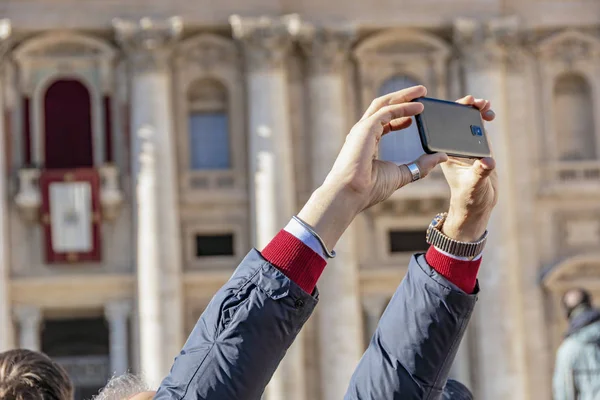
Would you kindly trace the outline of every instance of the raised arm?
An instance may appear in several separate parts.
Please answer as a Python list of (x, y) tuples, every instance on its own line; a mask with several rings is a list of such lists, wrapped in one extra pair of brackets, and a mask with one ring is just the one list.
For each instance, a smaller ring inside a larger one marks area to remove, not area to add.
[[(437, 249), (433, 245), (425, 255), (416, 255), (411, 261), (407, 274), (386, 309), (371, 341), (352, 378), (346, 399), (388, 400), (393, 399), (438, 399), (441, 395), (457, 350), (475, 305), (477, 292), (476, 277), (482, 257), (467, 258)], [(442, 166), (451, 190), (450, 208), (446, 218), (438, 229), (449, 238), (464, 243), (478, 242), (483, 238), (491, 212), (497, 201), (497, 182), (494, 159), (469, 161), (452, 158)], [(488, 101), (474, 99), (469, 96), (459, 102), (477, 105), (486, 121), (495, 118)]]
[[(376, 99), (370, 108), (371, 112), (353, 127), (330, 173), (321, 187), (316, 190), (297, 217), (311, 229), (300, 229), (293, 223), (277, 235), (261, 253), (253, 249), (229, 280), (216, 294), (200, 318), (168, 375), (162, 383), (155, 399), (205, 399), (216, 400), (239, 399), (259, 399), (266, 385), (289, 347), (315, 307), (317, 300), (315, 285), (325, 265), (326, 249), (333, 249), (339, 238), (359, 212), (386, 199), (396, 190), (413, 181), (408, 166), (375, 160), (381, 135), (410, 126), (410, 117), (422, 111), (423, 105), (409, 101), (426, 94), (425, 87), (417, 86)], [(448, 159), (445, 154), (423, 155), (416, 163), (423, 177), (439, 163)], [(323, 239), (323, 248), (316, 235)]]

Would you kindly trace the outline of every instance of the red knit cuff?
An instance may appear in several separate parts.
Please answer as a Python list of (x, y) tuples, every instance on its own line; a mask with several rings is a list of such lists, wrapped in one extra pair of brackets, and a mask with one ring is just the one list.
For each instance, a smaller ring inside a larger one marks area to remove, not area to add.
[(481, 258), (475, 261), (469, 261), (457, 260), (441, 253), (431, 245), (425, 257), (428, 264), (441, 275), (467, 293), (472, 294), (475, 288), (478, 271), (481, 263)]
[(326, 261), (300, 240), (285, 230), (281, 230), (264, 249), (261, 254), (267, 261), (271, 263), (305, 291), (311, 295), (314, 290), (316, 284), (326, 265)]

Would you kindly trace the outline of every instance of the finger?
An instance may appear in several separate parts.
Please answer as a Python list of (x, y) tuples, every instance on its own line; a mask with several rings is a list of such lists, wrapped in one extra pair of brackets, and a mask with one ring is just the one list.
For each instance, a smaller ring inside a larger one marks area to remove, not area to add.
[(383, 135), (384, 135), (392, 131), (396, 131), (400, 130), (405, 129), (411, 126), (412, 122), (412, 118), (410, 117), (404, 117), (390, 121), (384, 128)]
[(490, 100), (476, 99), (474, 104), (473, 105), (480, 110), (482, 117), (485, 121), (491, 121), (495, 119), (495, 114), (493, 110), (491, 110), (491, 104)]
[[(424, 154), (413, 162), (418, 166), (420, 173), (420, 178), (422, 179), (428, 175), (436, 166), (447, 161), (448, 161), (448, 156), (444, 153), (436, 153), (432, 154)], [(401, 173), (401, 180), (398, 187), (399, 188), (408, 184), (412, 182), (412, 175), (409, 170), (407, 164), (404, 164), (399, 166)]]
[(496, 115), (494, 111), (490, 109), (484, 112), (482, 112), (482, 116), (485, 121), (492, 121), (494, 120)]
[(485, 100), (485, 105), (479, 109), (482, 114), (486, 112), (491, 109), (491, 102), (489, 100)]
[[(415, 116), (423, 111), (424, 107), (421, 103), (410, 102), (406, 103), (398, 104), (387, 106), (381, 109), (368, 119), (366, 120), (370, 124), (378, 124), (382, 127), (388, 125), (391, 121), (405, 117)], [(383, 129), (378, 131), (383, 135)]]
[(494, 159), (489, 157), (476, 160), (473, 164), (472, 169), (475, 174), (479, 180), (486, 178), (491, 175), (494, 170), (496, 165)]
[(473, 103), (472, 102), (472, 106), (476, 108), (482, 112), (486, 106), (488, 102), (487, 100), (483, 99), (475, 99)]
[(468, 95), (458, 100), (455, 102), (465, 105), (471, 105), (474, 103), (475, 99), (472, 95)]
[(361, 119), (362, 120), (370, 117), (383, 107), (395, 104), (406, 103), (420, 97), (424, 97), (427, 93), (427, 89), (423, 85), (418, 85), (395, 92), (376, 98), (370, 105)]
[(470, 105), (475, 107), (479, 109), (482, 115), (482, 118), (486, 121), (491, 121), (495, 119), (495, 112), (491, 108), (491, 102), (487, 100), (483, 99), (475, 99), (472, 95), (468, 95), (456, 101), (458, 103), (466, 105)]
[(423, 154), (415, 161), (419, 167), (421, 174), (421, 178), (426, 176), (439, 164), (446, 162), (449, 158), (447, 154), (440, 152), (441, 153), (427, 154)]

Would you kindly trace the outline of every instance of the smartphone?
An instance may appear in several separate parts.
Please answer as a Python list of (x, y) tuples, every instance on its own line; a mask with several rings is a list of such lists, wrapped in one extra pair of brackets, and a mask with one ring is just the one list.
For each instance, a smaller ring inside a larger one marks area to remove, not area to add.
[(424, 104), (424, 111), (415, 118), (422, 146), (426, 153), (444, 152), (450, 156), (468, 158), (476, 158), (491, 157), (491, 152), (480, 111), (474, 107), (460, 104), (454, 102), (424, 97), (412, 100)]

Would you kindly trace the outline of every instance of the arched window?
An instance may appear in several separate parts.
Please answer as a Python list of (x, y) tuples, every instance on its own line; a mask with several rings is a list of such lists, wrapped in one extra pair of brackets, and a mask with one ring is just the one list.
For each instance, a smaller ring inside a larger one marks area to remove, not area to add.
[[(396, 132), (391, 132), (381, 138), (379, 149), (379, 159), (394, 162), (398, 164), (406, 163), (412, 161), (423, 152), (416, 124), (413, 117), (413, 123), (409, 128)], [(420, 84), (409, 76), (396, 76), (387, 80), (381, 85), (378, 95), (380, 96)]]
[(593, 104), (590, 87), (585, 78), (577, 74), (564, 74), (557, 79), (554, 89), (555, 110), (554, 115), (556, 128), (558, 155), (561, 161), (591, 160), (596, 159), (596, 145), (593, 110)]
[(93, 160), (92, 120), (91, 111), (91, 98), (88, 89), (80, 82), (76, 80), (58, 80), (49, 86), (44, 97), (44, 132), (45, 168), (52, 169), (86, 167), (93, 167)]
[(214, 80), (204, 79), (193, 83), (188, 93), (188, 101), (189, 107), (188, 118), (190, 160), (190, 169), (195, 170), (222, 170), (231, 168), (229, 130), (228, 97), (227, 89), (219, 82)]

